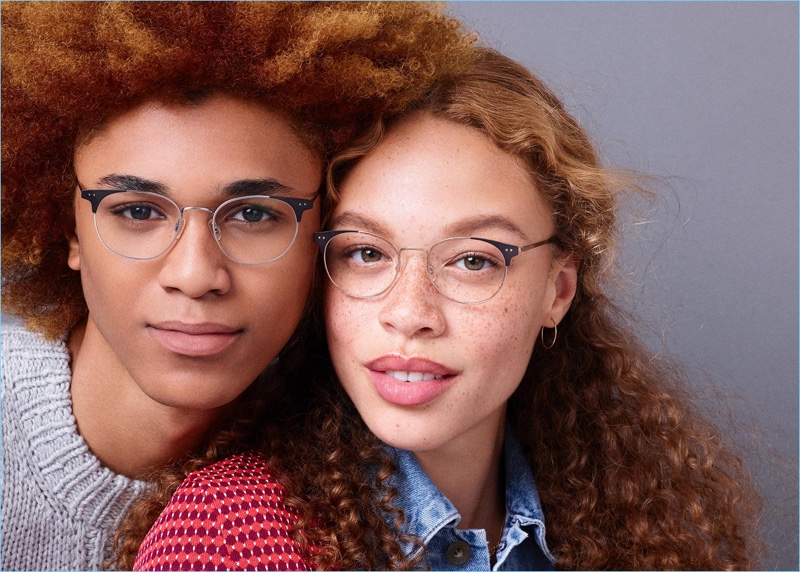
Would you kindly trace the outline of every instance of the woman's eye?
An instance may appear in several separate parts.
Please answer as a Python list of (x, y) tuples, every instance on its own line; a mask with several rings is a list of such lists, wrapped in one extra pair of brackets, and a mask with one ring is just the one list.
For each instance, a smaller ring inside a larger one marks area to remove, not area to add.
[(494, 265), (492, 261), (485, 257), (474, 253), (465, 253), (453, 262), (458, 267), (470, 271), (479, 271)]
[(381, 261), (383, 258), (383, 253), (375, 248), (366, 247), (360, 248), (351, 252), (351, 256), (355, 258), (356, 260), (365, 263), (372, 263)]

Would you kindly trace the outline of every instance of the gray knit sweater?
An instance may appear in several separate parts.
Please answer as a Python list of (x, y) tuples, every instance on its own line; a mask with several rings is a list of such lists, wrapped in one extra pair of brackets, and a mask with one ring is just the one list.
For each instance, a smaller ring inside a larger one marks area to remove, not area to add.
[(69, 353), (63, 340), (51, 342), (15, 323), (3, 322), (2, 337), (2, 546), (0, 564), (1, 570), (80, 570), (99, 569), (110, 554), (110, 544), (116, 526), (136, 495), (143, 491), (146, 485), (115, 473), (101, 465), (78, 433), (71, 407)]

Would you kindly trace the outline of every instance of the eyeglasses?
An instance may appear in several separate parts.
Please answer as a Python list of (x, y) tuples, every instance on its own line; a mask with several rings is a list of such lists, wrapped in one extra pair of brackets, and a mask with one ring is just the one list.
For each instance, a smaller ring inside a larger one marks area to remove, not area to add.
[(426, 273), (436, 289), (445, 297), (453, 301), (466, 304), (480, 304), (493, 298), (500, 290), (505, 280), (509, 266), (513, 258), (521, 253), (552, 242), (552, 238), (524, 246), (517, 246), (483, 238), (458, 237), (445, 239), (436, 243), (428, 250), (417, 248), (406, 248), (398, 249), (386, 239), (371, 233), (353, 230), (334, 230), (314, 233), (314, 238), (322, 253), (327, 274), (337, 289), (354, 298), (370, 298), (378, 296), (389, 290), (396, 281), (401, 269), (400, 253), (404, 251), (420, 251), (426, 254)]
[(164, 254), (176, 242), (185, 226), (184, 212), (192, 209), (210, 213), (209, 227), (219, 247), (228, 258), (240, 264), (257, 265), (273, 262), (285, 254), (293, 245), (303, 212), (312, 208), (317, 197), (306, 199), (258, 195), (239, 197), (225, 201), (214, 210), (197, 206), (180, 207), (168, 197), (157, 193), (123, 190), (84, 190), (79, 183), (82, 198), (91, 203), (97, 233), (104, 246), (118, 255), (135, 260), (149, 260)]

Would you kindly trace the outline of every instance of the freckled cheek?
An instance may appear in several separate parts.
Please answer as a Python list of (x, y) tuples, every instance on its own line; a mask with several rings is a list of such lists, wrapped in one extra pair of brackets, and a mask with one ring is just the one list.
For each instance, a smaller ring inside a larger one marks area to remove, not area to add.
[[(463, 324), (465, 335), (461, 344), (465, 355), (470, 355), (469, 360), (474, 371), (479, 374), (484, 381), (499, 389), (507, 384), (514, 385), (520, 380), (526, 368), (537, 334), (533, 325), (535, 318), (530, 307), (517, 300), (506, 300), (503, 305), (486, 312), (474, 312)], [(486, 387), (469, 387), (470, 391), (484, 392)], [(464, 395), (467, 400), (480, 395)]]
[(334, 293), (327, 293), (325, 297), (325, 320), (330, 350), (334, 358), (339, 356), (351, 358), (357, 342), (361, 339), (364, 320), (358, 318), (362, 314), (356, 305)]

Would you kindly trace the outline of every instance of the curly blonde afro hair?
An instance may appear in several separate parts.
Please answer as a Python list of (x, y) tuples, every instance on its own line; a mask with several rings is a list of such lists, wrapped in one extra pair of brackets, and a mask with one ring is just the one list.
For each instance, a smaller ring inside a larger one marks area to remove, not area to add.
[(309, 146), (325, 157), (375, 114), (397, 111), (424, 92), (435, 79), (455, 71), (468, 58), (473, 37), (436, 5), (412, 2), (24, 2), (2, 4), (2, 219), (3, 311), (23, 318), (28, 326), (52, 337), (62, 335), (87, 314), (78, 274), (67, 268), (65, 231), (73, 222), (74, 177), (72, 163), (76, 143), (112, 113), (120, 112), (145, 99), (174, 100), (195, 92), (219, 91), (254, 99), (288, 113)]

